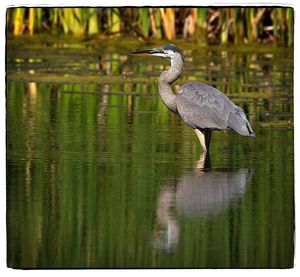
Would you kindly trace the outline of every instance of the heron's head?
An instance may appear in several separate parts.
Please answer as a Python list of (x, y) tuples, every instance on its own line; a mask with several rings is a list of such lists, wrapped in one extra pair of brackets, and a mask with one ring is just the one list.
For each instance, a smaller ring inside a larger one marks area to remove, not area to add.
[(182, 60), (183, 58), (182, 54), (179, 48), (172, 44), (167, 44), (169, 45), (164, 45), (160, 47), (151, 49), (135, 51), (131, 53), (135, 55), (142, 54), (163, 57), (171, 59), (171, 60), (180, 57)]

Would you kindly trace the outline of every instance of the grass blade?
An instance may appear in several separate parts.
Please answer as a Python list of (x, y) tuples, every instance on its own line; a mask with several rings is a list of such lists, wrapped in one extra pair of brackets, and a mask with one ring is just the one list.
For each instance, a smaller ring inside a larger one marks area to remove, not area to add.
[(23, 8), (16, 8), (12, 11), (14, 11), (14, 27), (13, 34), (16, 36), (18, 36), (22, 34), (23, 33), (24, 25), (24, 15), (25, 9)]

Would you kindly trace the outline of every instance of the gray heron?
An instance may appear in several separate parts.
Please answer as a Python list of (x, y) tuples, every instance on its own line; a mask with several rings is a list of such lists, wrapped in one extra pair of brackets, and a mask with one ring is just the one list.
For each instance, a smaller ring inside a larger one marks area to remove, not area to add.
[(159, 93), (164, 103), (169, 110), (180, 116), (185, 123), (194, 130), (201, 144), (204, 153), (208, 153), (212, 131), (217, 130), (232, 130), (243, 136), (255, 137), (255, 133), (252, 129), (242, 108), (236, 105), (225, 95), (215, 88), (206, 84), (198, 82), (190, 82), (182, 86), (179, 90), (177, 94), (174, 94), (171, 88), (171, 84), (177, 80), (181, 73), (183, 68), (183, 56), (180, 50), (173, 43), (156, 48), (131, 52), (135, 55), (140, 54), (147, 54), (166, 58), (170, 59), (171, 65), (170, 69), (161, 73), (158, 83)]

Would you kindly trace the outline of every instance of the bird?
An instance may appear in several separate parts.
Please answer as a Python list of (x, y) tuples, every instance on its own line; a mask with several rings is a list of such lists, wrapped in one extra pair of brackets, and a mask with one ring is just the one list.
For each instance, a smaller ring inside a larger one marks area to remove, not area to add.
[(255, 133), (252, 129), (243, 109), (235, 104), (224, 94), (215, 88), (207, 84), (199, 82), (189, 82), (180, 87), (177, 93), (173, 93), (171, 86), (179, 77), (183, 71), (184, 59), (181, 50), (173, 44), (169, 44), (159, 47), (150, 49), (134, 51), (130, 54), (137, 55), (143, 54), (167, 58), (170, 60), (171, 65), (169, 69), (161, 73), (158, 82), (158, 88), (161, 99), (169, 110), (179, 116), (185, 124), (194, 129), (202, 147), (204, 153), (208, 153), (212, 134), (212, 131), (218, 131), (223, 130), (234, 131), (243, 136), (255, 137)]

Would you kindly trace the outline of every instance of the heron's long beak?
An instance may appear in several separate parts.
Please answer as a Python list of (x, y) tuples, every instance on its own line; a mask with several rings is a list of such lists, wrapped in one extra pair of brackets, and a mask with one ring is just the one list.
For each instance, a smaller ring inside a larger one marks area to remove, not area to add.
[(161, 53), (162, 52), (158, 49), (160, 48), (156, 48), (152, 49), (142, 50), (132, 52), (131, 54), (135, 55), (144, 54), (151, 54), (149, 55), (157, 53)]

